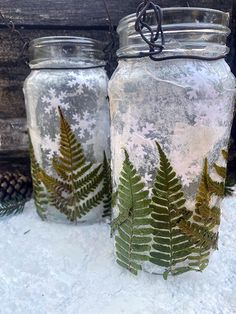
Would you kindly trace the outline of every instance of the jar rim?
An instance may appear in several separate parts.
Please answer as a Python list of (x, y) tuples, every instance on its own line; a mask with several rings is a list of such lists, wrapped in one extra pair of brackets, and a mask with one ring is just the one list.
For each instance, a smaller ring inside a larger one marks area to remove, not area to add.
[(45, 37), (41, 37), (34, 39), (30, 43), (29, 47), (30, 61), (30, 66), (32, 69), (45, 68), (59, 68), (63, 67), (67, 68), (76, 68), (74, 67), (82, 68), (104, 66), (105, 63), (104, 58), (104, 44), (100, 41), (90, 38), (86, 37), (70, 36), (47, 36)]
[[(230, 33), (229, 24), (229, 13), (213, 9), (194, 7), (171, 7), (162, 9), (163, 13), (162, 26), (163, 34), (165, 41), (161, 54), (166, 57), (173, 54), (181, 56), (194, 56), (216, 58), (225, 56), (229, 50), (226, 45), (226, 39)], [(135, 28), (135, 23), (137, 19), (136, 12), (121, 19), (117, 29), (120, 40), (120, 47), (117, 53), (118, 58), (132, 57), (134, 58), (141, 55), (146, 55), (149, 51), (149, 47), (143, 36), (150, 38), (150, 31), (148, 27), (143, 29), (143, 35), (139, 34)], [(157, 22), (154, 10), (148, 10), (146, 13), (146, 22), (150, 28), (155, 31)], [(157, 44), (163, 45), (159, 37)]]
[(95, 45), (103, 47), (102, 46), (102, 42), (98, 40), (92, 38), (76, 36), (46, 36), (42, 37), (36, 38), (30, 41), (30, 46), (39, 45), (37, 44), (63, 43), (68, 43), (68, 42), (77, 44), (86, 45), (92, 44)]
[[(214, 9), (209, 8), (195, 7), (169, 7), (167, 8), (162, 8), (163, 13), (168, 12), (172, 12), (177, 11), (175, 12), (182, 11), (192, 11), (205, 12), (214, 13), (224, 16), (226, 19), (226, 23), (223, 25), (228, 26), (229, 18), (229, 12), (226, 12)], [(135, 12), (126, 16), (120, 20), (118, 28), (119, 29), (124, 23), (135, 22), (137, 17)], [(148, 10), (148, 14), (149, 13), (153, 12), (153, 10)]]

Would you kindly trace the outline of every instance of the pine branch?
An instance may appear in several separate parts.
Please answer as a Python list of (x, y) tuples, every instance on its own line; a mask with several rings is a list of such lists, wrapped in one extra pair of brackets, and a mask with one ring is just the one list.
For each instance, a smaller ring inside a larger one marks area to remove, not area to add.
[(12, 201), (8, 201), (2, 202), (0, 204), (0, 217), (8, 216), (13, 215), (19, 214), (23, 212), (26, 201), (24, 200), (10, 200)]

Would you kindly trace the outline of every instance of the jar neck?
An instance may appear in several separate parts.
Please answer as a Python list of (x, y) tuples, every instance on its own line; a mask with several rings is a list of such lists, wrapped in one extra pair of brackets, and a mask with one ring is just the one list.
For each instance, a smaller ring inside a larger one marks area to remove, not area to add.
[(85, 68), (100, 67), (105, 66), (104, 55), (102, 48), (102, 44), (98, 41), (89, 38), (77, 37), (72, 37), (64, 36), (60, 37), (56, 36), (54, 37), (44, 37), (33, 40), (30, 44), (29, 50), (30, 54), (30, 65), (31, 69), (62, 69)]
[[(224, 57), (229, 51), (229, 49), (226, 45), (227, 38), (230, 33), (230, 29), (228, 28), (229, 20), (229, 14), (217, 10), (198, 8), (187, 8), (169, 8), (163, 9), (163, 20), (162, 27), (164, 33), (165, 43), (163, 51), (159, 54), (160, 58), (179, 56), (201, 57), (210, 58)], [(120, 48), (117, 53), (118, 57), (122, 58), (129, 57), (136, 57), (149, 52), (149, 46), (135, 30), (136, 14), (133, 14), (121, 20), (118, 27), (118, 31), (120, 40)], [(146, 23), (154, 30), (157, 22), (153, 11), (147, 11)], [(150, 40), (150, 34), (144, 29), (144, 35)], [(156, 43), (161, 45), (161, 41)]]

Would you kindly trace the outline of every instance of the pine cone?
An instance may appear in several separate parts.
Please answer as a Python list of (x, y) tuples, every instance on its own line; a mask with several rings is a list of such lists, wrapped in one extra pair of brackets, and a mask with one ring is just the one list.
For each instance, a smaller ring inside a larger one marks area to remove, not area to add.
[(3, 172), (5, 173), (0, 173), (0, 202), (2, 202), (14, 200), (21, 200), (25, 199), (26, 200), (30, 199), (30, 198), (32, 194), (32, 182), (31, 178), (22, 174), (18, 172)]

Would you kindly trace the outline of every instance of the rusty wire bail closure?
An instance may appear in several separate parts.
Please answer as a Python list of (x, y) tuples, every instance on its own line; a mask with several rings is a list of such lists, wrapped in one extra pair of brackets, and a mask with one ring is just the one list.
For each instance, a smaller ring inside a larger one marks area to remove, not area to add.
[(17, 35), (22, 43), (22, 48), (20, 54), (18, 58), (18, 60), (23, 60), (27, 65), (29, 64), (28, 59), (28, 58), (26, 55), (26, 51), (28, 50), (29, 46), (29, 38), (24, 38), (20, 31), (16, 29), (16, 27), (14, 23), (11, 19), (6, 18), (2, 13), (0, 10), (0, 18), (3, 22), (3, 23), (9, 30), (12, 34), (14, 34), (13, 33)]
[[(226, 54), (222, 53), (216, 56), (191, 55), (191, 54), (184, 55), (182, 54), (168, 55), (164, 54), (166, 46), (165, 34), (163, 29), (163, 25), (164, 9), (154, 2), (156, 0), (143, 0), (139, 5), (136, 12), (136, 19), (134, 27), (136, 32), (139, 34), (142, 39), (148, 46), (149, 50), (148, 52), (142, 51), (135, 55), (123, 53), (118, 55), (118, 59), (138, 59), (148, 57), (154, 61), (161, 61), (175, 59), (191, 59), (207, 61), (213, 61), (217, 60), (224, 59)], [(156, 23), (156, 27), (153, 23), (150, 26), (148, 23), (148, 17), (151, 13)], [(190, 8), (188, 1), (187, 2), (187, 7)], [(124, 24), (125, 17), (123, 21)]]
[[(135, 30), (139, 33), (142, 38), (149, 46), (149, 53), (142, 53), (142, 56), (149, 56), (152, 60), (156, 61), (157, 60), (154, 56), (159, 54), (163, 51), (165, 42), (164, 35), (162, 27), (162, 22), (163, 14), (162, 9), (161, 7), (150, 0), (145, 0), (138, 6), (136, 14), (137, 15), (137, 19), (135, 25)], [(156, 30), (153, 30), (151, 26), (147, 24), (146, 20), (147, 16), (147, 10), (153, 10), (157, 23)], [(145, 28), (149, 31), (150, 35), (150, 39), (149, 39), (145, 36), (143, 31)], [(160, 37), (161, 39), (161, 44), (156, 43)]]
[(106, 19), (107, 23), (108, 21), (109, 29), (108, 31), (109, 37), (108, 41), (103, 50), (104, 53), (107, 59), (107, 61), (106, 70), (109, 77), (111, 76), (115, 69), (117, 65), (116, 48), (117, 50), (116, 32), (115, 27), (112, 21), (111, 15), (109, 11), (108, 5), (106, 0), (103, 0), (103, 2), (107, 18)]
[(109, 30), (110, 40), (104, 48), (103, 51), (105, 53), (111, 53), (115, 47), (115, 30), (114, 25), (113, 25), (111, 16), (108, 8), (106, 0), (103, 0), (103, 2), (105, 9), (107, 17), (108, 24), (109, 26)]

